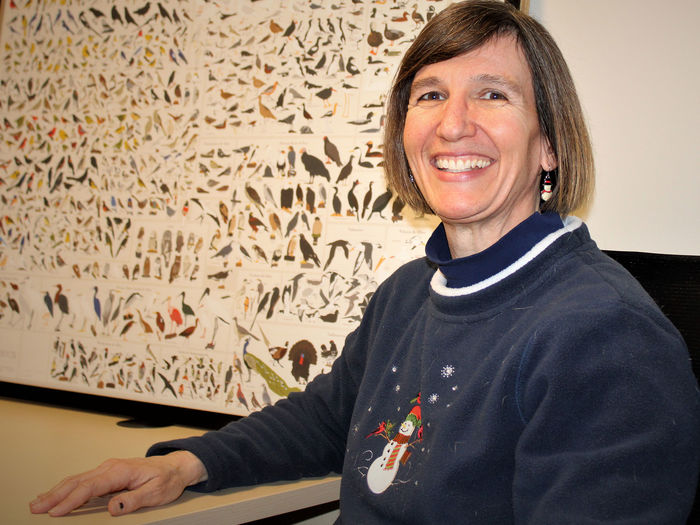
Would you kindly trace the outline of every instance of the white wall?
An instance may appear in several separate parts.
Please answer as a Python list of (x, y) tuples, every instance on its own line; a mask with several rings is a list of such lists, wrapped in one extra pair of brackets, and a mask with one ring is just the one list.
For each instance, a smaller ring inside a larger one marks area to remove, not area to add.
[(530, 0), (530, 13), (548, 28), (560, 46), (571, 68), (592, 133), (597, 170), (597, 189), (593, 205), (584, 215), (594, 237), (602, 248), (700, 255), (700, 61), (697, 54), (700, 49), (700, 3), (696, 0), (585, 0)]

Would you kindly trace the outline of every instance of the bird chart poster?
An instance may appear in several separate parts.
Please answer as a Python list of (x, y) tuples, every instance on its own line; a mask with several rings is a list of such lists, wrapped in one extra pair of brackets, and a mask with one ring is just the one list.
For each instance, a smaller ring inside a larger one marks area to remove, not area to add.
[(425, 23), (448, 3), (434, 0), (290, 0), (144, 1), (4, 0), (0, 38), (3, 71), (0, 92), (0, 380), (211, 411), (244, 415), (304, 387), (316, 375), (326, 373), (342, 349), (345, 336), (357, 325), (377, 285), (402, 263), (423, 255), (425, 243), (437, 220), (415, 214), (385, 188), (382, 166), (382, 139), (385, 96), (401, 55)]

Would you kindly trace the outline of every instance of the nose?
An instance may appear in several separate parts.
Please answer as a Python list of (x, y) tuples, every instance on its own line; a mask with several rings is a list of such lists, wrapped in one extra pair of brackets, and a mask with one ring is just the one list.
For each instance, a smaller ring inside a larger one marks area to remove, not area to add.
[(442, 111), (440, 115), (440, 121), (437, 128), (437, 134), (445, 140), (451, 142), (456, 141), (464, 137), (473, 136), (476, 131), (476, 124), (474, 120), (474, 113), (473, 108), (470, 108), (468, 102), (458, 97), (451, 97), (445, 101), (442, 107)]

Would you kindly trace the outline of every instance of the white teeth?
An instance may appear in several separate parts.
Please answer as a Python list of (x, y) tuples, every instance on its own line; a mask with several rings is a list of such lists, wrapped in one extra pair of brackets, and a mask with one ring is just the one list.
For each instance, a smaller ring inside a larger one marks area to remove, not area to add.
[(452, 158), (437, 158), (435, 163), (437, 168), (442, 170), (457, 171), (467, 171), (478, 168), (484, 168), (491, 164), (491, 161), (486, 159), (469, 159), (450, 157)]

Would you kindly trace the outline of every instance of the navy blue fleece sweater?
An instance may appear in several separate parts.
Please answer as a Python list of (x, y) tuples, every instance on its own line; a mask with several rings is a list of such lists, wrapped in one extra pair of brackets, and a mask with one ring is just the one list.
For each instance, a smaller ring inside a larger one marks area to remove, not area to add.
[(438, 229), (427, 246), (430, 257), (404, 265), (378, 288), (358, 329), (351, 334), (330, 373), (316, 378), (304, 391), (235, 423), (201, 437), (158, 444), (147, 453), (160, 454), (177, 449), (189, 449), (205, 463), (210, 479), (194, 489), (204, 490), (342, 471), (341, 522), (358, 523), (683, 523), (692, 503), (700, 458), (700, 398), (682, 338), (639, 285), (624, 269), (600, 252), (579, 220), (535, 215), (483, 254), (450, 263), (444, 251), (444, 233)]

